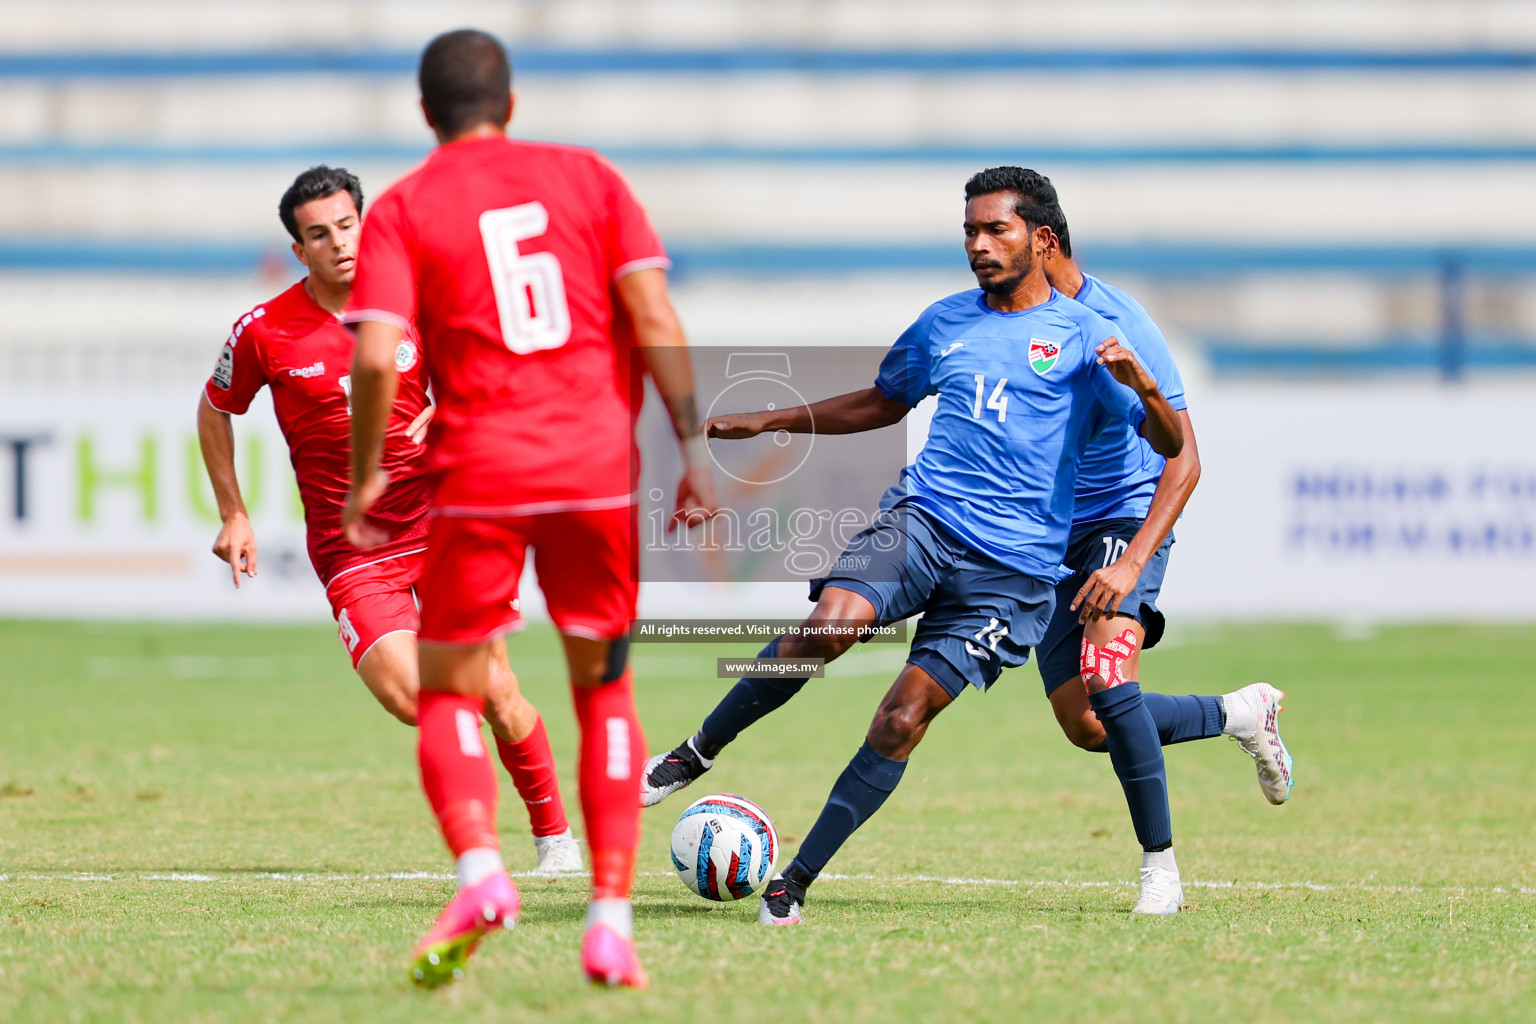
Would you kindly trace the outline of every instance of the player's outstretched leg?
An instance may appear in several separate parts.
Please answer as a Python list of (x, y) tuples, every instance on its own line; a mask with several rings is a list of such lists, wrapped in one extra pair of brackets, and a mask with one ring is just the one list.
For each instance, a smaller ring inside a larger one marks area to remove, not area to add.
[(567, 821), (547, 731), (539, 712), (521, 693), (507, 659), (504, 645), (497, 644), (486, 714), (496, 741), (497, 754), (527, 808), (540, 873), (581, 873), (584, 869), (580, 847)]
[(1261, 682), (1249, 685), (1221, 697), (1225, 716), (1224, 732), (1238, 744), (1255, 762), (1260, 788), (1270, 804), (1280, 805), (1287, 800), (1293, 783), (1292, 775), (1293, 761), (1280, 736), (1278, 725), (1278, 713), (1284, 709), (1280, 702), (1286, 694), (1269, 684)]
[(1129, 628), (1098, 646), (1087, 635), (1082, 642), (1081, 667), (1092, 707), (1104, 729), (1106, 746), (1123, 789), (1137, 837), (1143, 849), (1140, 894), (1131, 913), (1161, 915), (1177, 913), (1182, 904), (1182, 888), (1172, 847), (1173, 840), (1164, 761), (1160, 739), (1137, 682), (1123, 678), (1122, 665), (1133, 664), (1140, 640), (1133, 628)]
[(852, 833), (879, 809), (900, 782), (911, 752), (921, 740), (930, 721), (955, 699), (923, 669), (908, 664), (881, 702), (864, 743), (836, 781), (824, 807), (793, 861), (765, 887), (758, 920), (764, 925), (794, 925), (800, 922), (808, 888)]
[[(1142, 694), (1145, 706), (1152, 715), (1162, 746), (1224, 736), (1234, 739), (1256, 764), (1261, 792), (1272, 805), (1285, 802), (1291, 789), (1293, 760), (1279, 736), (1277, 715), (1284, 692), (1260, 682), (1220, 696), (1176, 695), (1146, 691)], [(1074, 676), (1051, 688), (1048, 694), (1064, 734), (1077, 746), (1093, 752), (1107, 752), (1104, 730), (1079, 683), (1081, 676)]]
[(1163, 746), (1224, 735), (1236, 741), (1255, 763), (1261, 793), (1270, 804), (1278, 805), (1287, 801), (1292, 785), (1292, 758), (1280, 737), (1277, 716), (1285, 693), (1266, 683), (1256, 683), (1217, 697), (1144, 693), (1144, 700), (1155, 721)]
[[(741, 678), (705, 719), (699, 731), (669, 752), (652, 756), (643, 767), (640, 790), (642, 806), (652, 806), (691, 784), (709, 770), (722, 749), (752, 724), (784, 705), (804, 687), (810, 677), (761, 676)], [(814, 631), (814, 627), (835, 621), (848, 626), (873, 625), (877, 613), (866, 597), (832, 584), (823, 587), (815, 609), (805, 622), (806, 634), (817, 639), (795, 639), (781, 635), (758, 652), (757, 659), (794, 658), (821, 658), (830, 663), (857, 642), (851, 634), (832, 636)]]
[(649, 981), (634, 951), (632, 910), (630, 899), (639, 834), (638, 785), (645, 740), (634, 706), (632, 678), (627, 662), (628, 638), (606, 642), (571, 636), (563, 636), (580, 734), (579, 773), (580, 794), (592, 862), (592, 890), (582, 947), (583, 970), (591, 981), (605, 985), (645, 988)]
[[(744, 677), (738, 681), (706, 719), (698, 732), (670, 751), (650, 758), (643, 766), (640, 793), (641, 806), (652, 806), (694, 782), (712, 767), (716, 756), (743, 729), (788, 701), (807, 683), (810, 677)], [(786, 639), (782, 636), (768, 643), (757, 655), (758, 660), (779, 658)]]
[[(1161, 745), (1166, 746), (1224, 735), (1226, 720), (1223, 696), (1174, 695), (1144, 690), (1143, 697), (1147, 709), (1152, 715)], [(1092, 752), (1107, 752), (1103, 730), (1087, 700), (1086, 691), (1081, 687), (1081, 673), (1074, 672), (1048, 689), (1049, 698), (1064, 733), (1074, 745)]]
[(423, 787), (449, 847), (457, 860), (459, 891), (412, 952), (411, 979), (422, 987), (436, 987), (463, 977), (465, 963), (489, 928), (513, 926), (520, 909), (519, 893), (501, 863), (495, 820), (497, 784), (479, 729), (490, 660), (489, 644), (470, 648), (422, 648), (423, 687), (418, 700), (419, 758)]

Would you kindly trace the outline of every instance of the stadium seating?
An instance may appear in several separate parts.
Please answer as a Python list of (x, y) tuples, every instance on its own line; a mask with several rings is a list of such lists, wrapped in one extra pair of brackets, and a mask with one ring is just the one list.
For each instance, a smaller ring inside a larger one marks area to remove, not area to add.
[(698, 342), (885, 342), (933, 296), (968, 283), (956, 239), (960, 183), (986, 163), (1023, 162), (1057, 179), (1083, 260), (1141, 293), (1189, 358), (1202, 351), (1217, 372), (1417, 371), (1536, 365), (1536, 205), (1529, 202), (1536, 127), (1536, 9), (1513, 3), (1088, 2), (1020, 12), (1009, 3), (562, 0), (558, 2), (142, 2), (12, 0), (0, 20), (0, 288), (11, 323), (0, 339), (0, 374), (73, 378), (97, 372), (195, 376), (231, 317), (292, 273), (273, 208), (295, 170), (319, 160), (352, 166), (374, 193), (428, 150), (410, 79), (416, 50), (436, 30), (474, 23), (504, 36), (518, 65), (517, 134), (597, 145), (627, 170), (678, 260), (680, 305)]

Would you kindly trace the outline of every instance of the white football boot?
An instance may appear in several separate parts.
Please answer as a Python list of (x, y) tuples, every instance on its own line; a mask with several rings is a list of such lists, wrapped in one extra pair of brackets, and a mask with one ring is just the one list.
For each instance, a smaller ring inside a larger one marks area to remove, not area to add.
[(1273, 805), (1283, 804), (1288, 798), (1293, 784), (1292, 774), (1293, 760), (1281, 739), (1278, 727), (1278, 714), (1284, 707), (1279, 703), (1285, 693), (1266, 683), (1254, 683), (1221, 697), (1228, 722), (1223, 732), (1234, 740), (1255, 762), (1259, 784), (1266, 799)]
[(534, 843), (538, 857), (538, 872), (545, 874), (577, 874), (585, 871), (580, 843), (573, 835), (572, 830), (568, 828), (563, 833), (542, 837), (534, 837)]
[(1140, 887), (1138, 900), (1131, 911), (1132, 915), (1146, 915), (1165, 916), (1178, 913), (1182, 906), (1182, 886), (1178, 869), (1172, 848), (1157, 852), (1144, 852), (1140, 872)]
[(640, 789), (641, 807), (650, 807), (689, 785), (712, 767), (713, 759), (705, 759), (699, 752), (692, 737), (673, 750), (653, 756), (646, 761), (642, 771)]

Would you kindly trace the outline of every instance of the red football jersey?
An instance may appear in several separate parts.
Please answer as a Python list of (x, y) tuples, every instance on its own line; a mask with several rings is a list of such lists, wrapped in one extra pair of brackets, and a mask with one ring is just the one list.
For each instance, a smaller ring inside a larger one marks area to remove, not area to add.
[(669, 265), (658, 237), (619, 172), (592, 150), (494, 137), (462, 140), (437, 148), (420, 166), (377, 198), (365, 220), (352, 299), (345, 319), (418, 325), (438, 409), (429, 438), (437, 508), (445, 514), (507, 514), (627, 505), (636, 487), (638, 460), (634, 440), (640, 377), (627, 328), (615, 320), (614, 281), (629, 271)]
[(305, 515), (309, 556), (323, 584), (348, 568), (424, 548), (431, 491), (425, 471), (425, 448), (407, 438), (405, 429), (428, 404), (419, 340), (410, 329), (395, 354), (400, 388), (387, 431), (382, 466), (390, 474), (390, 487), (368, 515), (391, 533), (392, 540), (383, 547), (361, 550), (349, 544), (339, 523), (350, 480), (350, 372), (355, 338), (339, 319), (316, 303), (301, 282), (237, 320), (204, 391), (212, 407), (241, 415), (262, 386), (270, 386), (277, 420), (289, 447)]

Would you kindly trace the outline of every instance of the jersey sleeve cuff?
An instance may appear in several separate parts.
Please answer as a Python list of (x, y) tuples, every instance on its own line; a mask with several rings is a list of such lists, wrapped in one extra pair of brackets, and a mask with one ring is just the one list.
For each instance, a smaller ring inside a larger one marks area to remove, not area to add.
[(671, 270), (672, 262), (667, 256), (653, 256), (629, 261), (618, 266), (612, 274), (615, 281), (622, 277), (637, 271), (648, 269), (656, 269)]
[(915, 403), (909, 401), (906, 395), (898, 392), (882, 377), (876, 377), (875, 386), (879, 389), (883, 396), (889, 400), (899, 402), (910, 408), (915, 408)]
[(386, 323), (405, 331), (409, 330), (409, 319), (393, 312), (379, 309), (359, 309), (346, 311), (340, 318), (342, 322), (349, 325), (369, 321)]
[(206, 381), (204, 388), (204, 396), (210, 407), (220, 412), (235, 415), (244, 414), (248, 408), (248, 404), (243, 407), (234, 407), (234, 404), (224, 404), (229, 403), (230, 393), (221, 389), (216, 388), (211, 381)]

